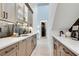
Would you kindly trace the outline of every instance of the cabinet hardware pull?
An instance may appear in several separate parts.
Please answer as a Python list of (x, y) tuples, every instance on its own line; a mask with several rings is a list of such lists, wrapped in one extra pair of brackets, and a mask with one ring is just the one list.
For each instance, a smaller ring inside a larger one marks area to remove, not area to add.
[(25, 41), (24, 39), (23, 42)]
[(5, 18), (5, 11), (3, 11), (3, 18)]
[(54, 44), (54, 49), (56, 49), (56, 44)]
[(8, 13), (6, 13), (6, 19), (8, 19)]
[(65, 48), (63, 48), (63, 49), (65, 53), (70, 54), (68, 51), (67, 52)]
[(14, 49), (16, 49), (14, 47), (9, 50), (4, 52), (7, 53), (13, 50)]

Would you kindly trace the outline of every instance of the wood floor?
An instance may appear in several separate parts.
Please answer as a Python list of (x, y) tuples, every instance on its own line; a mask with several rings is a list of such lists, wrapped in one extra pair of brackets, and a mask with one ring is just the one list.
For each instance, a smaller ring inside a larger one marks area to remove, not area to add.
[(50, 56), (50, 54), (47, 43), (47, 39), (44, 37), (39, 40), (37, 40), (37, 46), (33, 52), (31, 56)]

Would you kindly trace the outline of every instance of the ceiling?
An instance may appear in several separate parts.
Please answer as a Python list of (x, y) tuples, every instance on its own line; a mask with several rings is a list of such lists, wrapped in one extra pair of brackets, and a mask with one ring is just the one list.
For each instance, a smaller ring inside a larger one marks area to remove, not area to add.
[(37, 3), (38, 6), (44, 6), (50, 4), (48, 3)]
[(37, 6), (35, 5), (40, 6), (44, 6), (50, 4), (48, 3), (28, 3), (32, 6)]

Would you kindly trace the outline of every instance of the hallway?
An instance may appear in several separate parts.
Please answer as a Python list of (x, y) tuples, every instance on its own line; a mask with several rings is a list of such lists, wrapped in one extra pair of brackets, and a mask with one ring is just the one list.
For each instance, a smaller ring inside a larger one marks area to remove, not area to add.
[(50, 53), (48, 47), (46, 38), (44, 38), (46, 37), (42, 38), (39, 40), (37, 40), (37, 45), (31, 56), (50, 56)]

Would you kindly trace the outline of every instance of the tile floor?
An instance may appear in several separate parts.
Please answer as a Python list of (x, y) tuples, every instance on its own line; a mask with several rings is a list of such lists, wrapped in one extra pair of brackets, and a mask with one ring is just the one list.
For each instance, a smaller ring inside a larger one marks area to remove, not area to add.
[(47, 44), (47, 39), (44, 37), (38, 40), (37, 41), (37, 45), (31, 56), (50, 56), (50, 54)]

